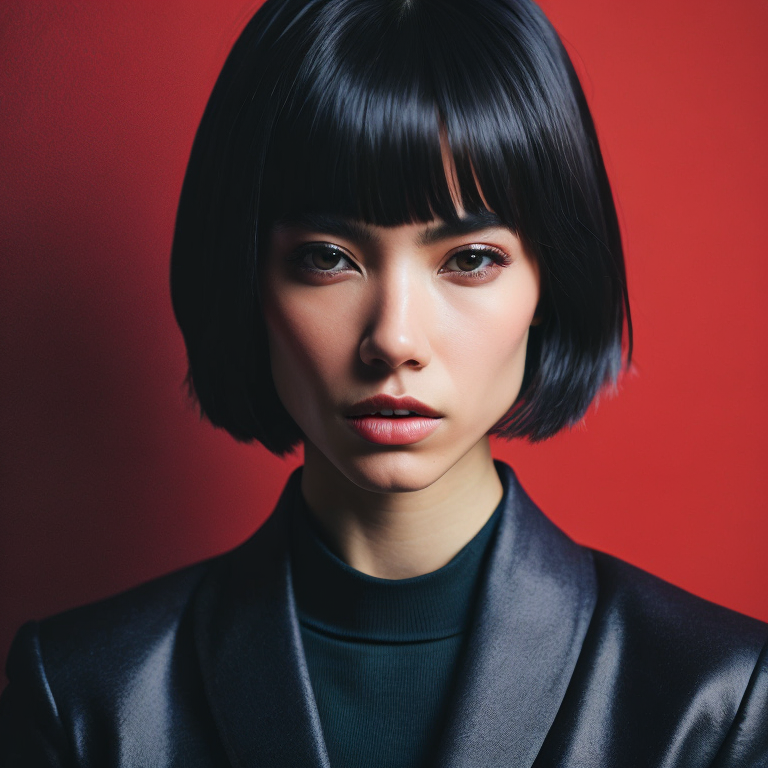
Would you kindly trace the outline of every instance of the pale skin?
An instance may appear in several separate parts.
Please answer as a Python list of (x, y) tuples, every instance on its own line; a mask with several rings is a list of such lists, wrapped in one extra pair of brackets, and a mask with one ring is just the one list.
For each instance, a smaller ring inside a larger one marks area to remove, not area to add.
[[(262, 268), (262, 284), (273, 374), (281, 401), (305, 434), (305, 459), (301, 491), (335, 553), (355, 569), (380, 578), (399, 579), (422, 575), (444, 566), (483, 527), (502, 497), (502, 487), (492, 461), (488, 433), (516, 398), (522, 382), (527, 341), (540, 296), (540, 272), (515, 233), (490, 216), (480, 219), (464, 216), (462, 228), (450, 227), (438, 220), (388, 227), (332, 219), (291, 221), (275, 226)], [(438, 427), (424, 438), (407, 445), (380, 445), (367, 441), (350, 428), (349, 411), (354, 404), (378, 394), (415, 398), (438, 414)]]

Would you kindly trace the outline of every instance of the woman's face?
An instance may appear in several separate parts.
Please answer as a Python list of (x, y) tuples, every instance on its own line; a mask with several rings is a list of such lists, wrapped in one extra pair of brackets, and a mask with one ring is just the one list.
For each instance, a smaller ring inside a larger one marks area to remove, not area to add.
[(513, 232), (489, 214), (479, 217), (464, 217), (458, 227), (438, 220), (386, 228), (344, 219), (314, 216), (277, 224), (272, 233), (261, 276), (273, 375), (280, 398), (305, 435), (308, 457), (316, 450), (358, 487), (381, 492), (422, 490), (478, 451), (487, 451), (487, 433), (509, 409), (521, 387), (528, 334), (540, 296), (539, 270)]

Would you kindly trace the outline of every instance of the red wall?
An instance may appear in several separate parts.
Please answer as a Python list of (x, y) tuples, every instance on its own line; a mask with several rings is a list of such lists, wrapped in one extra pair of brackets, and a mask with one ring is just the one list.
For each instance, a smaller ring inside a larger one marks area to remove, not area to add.
[[(47, 3), (19, 2), (0, 9), (0, 169), (0, 226), (3, 266), (0, 283), (2, 435), (0, 546), (0, 656), (20, 622), (98, 598), (233, 546), (248, 536), (268, 512), (295, 461), (281, 462), (259, 448), (241, 446), (199, 421), (183, 395), (184, 351), (168, 300), (168, 260), (177, 198), (196, 125), (228, 49), (257, 3), (252, 0), (143, 0), (116, 4), (62, 1)], [(538, 503), (576, 539), (619, 555), (703, 596), (768, 620), (766, 486), (768, 415), (764, 395), (767, 368), (765, 325), (768, 93), (768, 5), (762, 0), (651, 0), (638, 4), (608, 0), (545, 0), (543, 6), (564, 36), (585, 82), (621, 208), (636, 329), (636, 366), (616, 397), (605, 397), (582, 426), (541, 446), (497, 444), (497, 454), (511, 461)]]

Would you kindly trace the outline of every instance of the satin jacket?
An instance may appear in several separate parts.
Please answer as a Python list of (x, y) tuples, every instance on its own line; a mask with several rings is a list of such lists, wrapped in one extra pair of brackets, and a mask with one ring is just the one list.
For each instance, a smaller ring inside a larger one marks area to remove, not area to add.
[[(768, 626), (700, 599), (612, 557), (578, 546), (542, 515), (504, 464), (498, 466), (506, 487), (502, 513), (435, 766), (453, 768), (603, 767), (632, 768), (707, 766), (753, 768), (768, 767)], [(328, 768), (328, 759), (302, 647), (292, 588), (287, 523), (300, 482), (294, 474), (271, 517), (251, 539), (232, 552), (159, 579), (111, 599), (22, 627), (14, 643), (7, 665), (10, 682), (0, 701), (0, 767), (58, 766)]]

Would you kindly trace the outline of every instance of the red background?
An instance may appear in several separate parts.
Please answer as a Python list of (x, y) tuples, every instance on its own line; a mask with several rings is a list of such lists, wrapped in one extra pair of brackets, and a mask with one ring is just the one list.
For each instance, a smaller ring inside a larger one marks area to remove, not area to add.
[[(2, 274), (0, 282), (2, 435), (0, 546), (0, 656), (20, 622), (89, 601), (229, 548), (246, 538), (267, 514), (296, 458), (283, 463), (258, 447), (242, 446), (199, 420), (182, 393), (185, 353), (169, 307), (168, 264), (175, 210), (191, 142), (206, 100), (230, 46), (256, 6), (255, 0), (149, 0), (115, 3), (58, 1), (9, 3), (0, 10), (0, 131)], [(582, 426), (543, 445), (497, 444), (496, 454), (511, 461), (536, 501), (577, 540), (614, 553), (705, 597), (768, 621), (766, 487), (765, 322), (768, 96), (768, 5), (762, 0), (651, 0), (639, 4), (609, 0), (544, 0), (543, 6), (569, 45), (593, 106), (625, 233), (636, 334), (636, 366), (616, 397), (604, 397)]]

